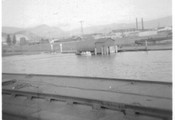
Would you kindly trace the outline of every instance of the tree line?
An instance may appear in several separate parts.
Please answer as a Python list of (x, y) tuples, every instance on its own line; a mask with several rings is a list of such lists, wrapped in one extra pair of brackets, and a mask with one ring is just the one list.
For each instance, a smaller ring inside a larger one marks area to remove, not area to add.
[(8, 33), (6, 41), (7, 45), (12, 46), (10, 45), (15, 45), (16, 43), (16, 35), (13, 35), (13, 39), (12, 40), (9, 34)]
[[(42, 43), (40, 44), (45, 43), (49, 43), (49, 39), (45, 39), (41, 38), (42, 39), (38, 42), (31, 42), (27, 41), (25, 37), (21, 37), (19, 41), (19, 45), (24, 45), (28, 44), (31, 45), (38, 44)], [(6, 38), (6, 42), (8, 46), (11, 46), (16, 44), (17, 42), (16, 35), (14, 34), (12, 38), (12, 35), (8, 34)]]

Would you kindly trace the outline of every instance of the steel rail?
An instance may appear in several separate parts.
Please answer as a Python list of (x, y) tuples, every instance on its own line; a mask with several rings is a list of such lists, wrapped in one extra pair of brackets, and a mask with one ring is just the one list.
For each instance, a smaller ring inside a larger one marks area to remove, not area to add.
[(115, 78), (99, 77), (82, 76), (75, 76), (59, 75), (53, 75), (47, 74), (49, 75), (43, 74), (34, 74), (18, 73), (2, 73), (2, 77), (4, 75), (10, 75), (21, 76), (25, 76), (26, 78), (29, 77), (36, 77), (34, 76), (38, 77), (42, 76), (40, 77), (49, 77), (64, 78), (71, 78), (71, 79), (73, 78), (85, 80), (88, 79), (96, 80), (105, 81), (115, 81), (128, 82), (132, 84), (133, 82), (133, 84), (136, 83), (142, 83), (159, 84), (170, 85), (171, 87), (172, 83), (173, 82), (163, 81), (159, 81), (143, 80), (131, 79)]
[[(44, 82), (41, 84), (40, 82), (41, 85), (44, 83), (48, 85), (51, 85), (53, 87), (66, 88), (70, 88), (82, 90), (87, 91), (93, 91), (91, 92), (95, 91), (99, 91), (111, 93), (117, 93), (122, 94), (133, 95), (142, 96), (155, 98), (164, 99), (170, 100), (173, 98), (167, 97), (158, 96), (143, 94), (138, 93), (126, 92), (122, 91), (108, 90), (97, 89), (93, 88), (88, 88), (78, 87), (63, 85), (57, 85), (46, 82)], [(2, 84), (6, 84), (6, 82), (2, 82)], [(24, 82), (27, 83), (32, 83), (30, 82)], [(14, 81), (10, 81), (8, 82), (12, 82)], [(33, 83), (35, 83), (34, 81)]]
[(126, 115), (127, 115), (129, 110), (129, 112), (132, 111), (131, 113), (134, 115), (144, 115), (159, 118), (165, 120), (171, 120), (172, 118), (172, 110), (159, 109), (155, 108), (147, 107), (143, 106), (133, 105), (121, 103), (104, 101), (100, 100), (90, 99), (77, 97), (73, 97), (61, 95), (54, 94), (40, 93), (35, 92), (23, 91), (7, 89), (2, 89), (2, 94), (4, 95), (6, 94), (11, 95), (15, 97), (20, 96), (24, 96), (31, 100), (34, 99), (45, 99), (49, 101), (49, 102), (56, 101), (63, 101), (68, 103), (69, 104), (80, 104), (85, 105), (92, 106), (93, 109), (109, 109), (123, 112), (125, 116)]

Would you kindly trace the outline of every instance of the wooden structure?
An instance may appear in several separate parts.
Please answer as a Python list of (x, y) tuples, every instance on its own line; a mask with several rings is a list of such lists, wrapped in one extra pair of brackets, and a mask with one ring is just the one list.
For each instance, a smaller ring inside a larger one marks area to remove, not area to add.
[(100, 54), (104, 55), (107, 54), (105, 55), (116, 52), (117, 51), (116, 47), (115, 40), (114, 40), (110, 38), (100, 38), (102, 39), (98, 39), (95, 43), (95, 51), (94, 49), (95, 53), (96, 54)]
[(117, 50), (116, 41), (110, 38), (104, 38), (96, 39), (90, 38), (92, 39), (87, 39), (77, 42), (76, 49), (78, 54), (79, 53), (86, 52), (88, 51), (96, 55), (99, 54), (106, 55), (108, 54), (117, 52)]

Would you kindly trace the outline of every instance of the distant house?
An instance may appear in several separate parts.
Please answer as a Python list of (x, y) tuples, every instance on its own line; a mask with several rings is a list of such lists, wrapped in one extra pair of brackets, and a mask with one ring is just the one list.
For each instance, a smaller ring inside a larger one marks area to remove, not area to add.
[(110, 38), (114, 39), (119, 38), (131, 37), (135, 37), (139, 35), (138, 34), (139, 30), (136, 30), (135, 28), (132, 28), (128, 29), (121, 29), (113, 30), (109, 33), (108, 33), (107, 37)]
[(16, 38), (17, 44), (20, 44), (22, 42), (27, 41), (25, 42), (29, 41), (29, 38), (26, 36), (22, 34), (16, 34)]
[(102, 39), (98, 39), (95, 43), (95, 54), (108, 54), (116, 52), (116, 41), (114, 39), (108, 38), (100, 38)]
[(139, 31), (135, 31), (128, 33), (127, 37), (138, 37), (139, 33)]
[(94, 39), (107, 38), (105, 37), (107, 36), (102, 33), (96, 33), (94, 34), (93, 35)]
[(157, 31), (153, 30), (148, 30), (150, 31), (145, 31), (139, 32), (139, 36), (138, 34), (139, 37), (150, 36), (157, 35)]

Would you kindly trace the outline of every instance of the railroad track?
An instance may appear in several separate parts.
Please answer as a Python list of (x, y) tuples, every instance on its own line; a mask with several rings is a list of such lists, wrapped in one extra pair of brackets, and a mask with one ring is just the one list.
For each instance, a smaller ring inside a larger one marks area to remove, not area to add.
[(106, 101), (102, 101), (98, 100), (89, 99), (74, 97), (59, 95), (51, 94), (39, 93), (26, 91), (12, 90), (7, 89), (3, 89), (2, 92), (3, 96), (5, 94), (15, 96), (13, 97), (24, 96), (31, 100), (34, 99), (45, 99), (49, 101), (47, 102), (58, 101), (66, 102), (69, 104), (78, 104), (92, 106), (92, 108), (97, 110), (102, 109), (107, 109), (120, 111), (127, 115), (128, 111), (133, 113), (133, 115), (144, 115), (149, 116), (156, 117), (164, 119), (170, 120), (172, 115), (172, 111), (167, 110), (163, 110), (159, 109), (145, 107), (141, 106), (133, 105), (124, 104), (115, 102), (115, 103), (110, 102)]
[(94, 80), (107, 81), (119, 81), (131, 83), (146, 83), (155, 84), (159, 84), (172, 85), (172, 82), (163, 81), (159, 81), (143, 80), (127, 79), (112, 78), (96, 77), (84, 76), (86, 77), (82, 76), (75, 76), (59, 75), (52, 75), (48, 74), (50, 75), (44, 74), (34, 74), (18, 73), (2, 73), (2, 76), (9, 76), (18, 77), (16, 76), (28, 78), (37, 77), (43, 77), (47, 78), (45, 77), (49, 78), (47, 77), (53, 78), (57, 78), (57, 79), (61, 78), (76, 79), (80, 79), (85, 80), (90, 79)]
[[(139, 115), (148, 116), (159, 118), (165, 120), (171, 120), (172, 118), (172, 112), (171, 108), (169, 109), (164, 109), (157, 107), (145, 106), (134, 104), (130, 104), (122, 102), (118, 102), (118, 101), (113, 102), (105, 100), (99, 99), (93, 99), (93, 97), (89, 98), (87, 98), (80, 96), (79, 97), (75, 96), (64, 95), (62, 94), (48, 93), (34, 92), (26, 90), (25, 91), (21, 89), (18, 90), (14, 89), (3, 88), (2, 90), (2, 94), (5, 95), (10, 95), (16, 98), (20, 96), (22, 96), (28, 98), (29, 100), (38, 99), (44, 99), (48, 101), (49, 102), (56, 101), (60, 101), (65, 102), (69, 104), (78, 105), (86, 105), (90, 106), (94, 109), (98, 110), (103, 109), (108, 109), (121, 112), (125, 115), (131, 115), (135, 116)], [(27, 78), (27, 80), (31, 78), (35, 78), (36, 76), (36, 79), (40, 78), (40, 77), (48, 79), (57, 79), (62, 78), (73, 79), (80, 79), (84, 80), (89, 79), (98, 80), (102, 81), (102, 80), (106, 81), (110, 80), (114, 81), (118, 79), (97, 78), (83, 77), (67, 76), (62, 76), (42, 75), (36, 75), (18, 74), (11, 74), (3, 73), (3, 78), (7, 78), (9, 77), (7, 76), (12, 76), (8, 78), (11, 78), (22, 79)], [(127, 82), (132, 84), (139, 83), (148, 84), (149, 82), (151, 86), (151, 84), (161, 85), (172, 86), (172, 83), (165, 82), (147, 81), (126, 80), (125, 80), (118, 80), (120, 81)], [(171, 101), (171, 98), (166, 99), (168, 98), (160, 97), (155, 99), (163, 99), (169, 101)], [(94, 91), (89, 91), (92, 92)]]

